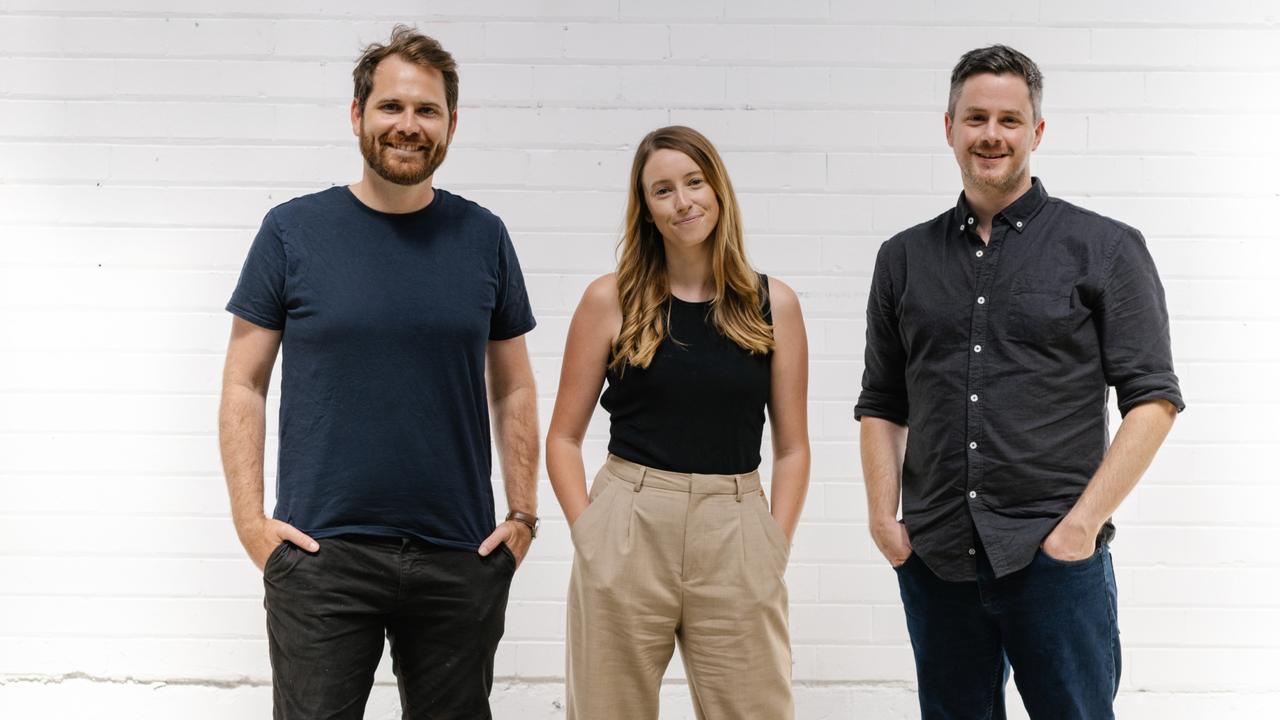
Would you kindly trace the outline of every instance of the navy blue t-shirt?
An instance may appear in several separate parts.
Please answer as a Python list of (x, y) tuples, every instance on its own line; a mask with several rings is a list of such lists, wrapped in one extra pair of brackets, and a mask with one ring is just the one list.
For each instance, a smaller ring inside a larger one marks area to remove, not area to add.
[(535, 326), (520, 268), (509, 235), (500, 219), (479, 205), (439, 189), (426, 209), (406, 214), (386, 214), (366, 207), (344, 186), (289, 201), (269, 211), (253, 243), (227, 310), (256, 325), (282, 331), (282, 372), (276, 517), (317, 538), (354, 534), (417, 538), (448, 547), (474, 550), (495, 527), (485, 369), (486, 342), (517, 337)]

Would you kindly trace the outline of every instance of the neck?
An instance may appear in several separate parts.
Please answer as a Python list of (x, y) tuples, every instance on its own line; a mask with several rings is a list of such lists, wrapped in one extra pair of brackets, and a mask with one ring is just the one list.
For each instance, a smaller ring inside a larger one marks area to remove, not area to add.
[(978, 232), (985, 242), (989, 237), (991, 226), (994, 216), (1014, 202), (1032, 187), (1031, 175), (1027, 173), (1013, 190), (1004, 191), (988, 188), (978, 188), (966, 183), (964, 189), (965, 199), (977, 218)]
[(672, 243), (664, 243), (665, 248), (667, 275), (671, 292), (680, 299), (692, 302), (701, 302), (711, 299), (714, 293), (713, 275), (711, 271), (711, 246), (707, 241), (694, 247), (676, 246)]
[(396, 214), (412, 213), (426, 207), (435, 199), (431, 176), (419, 184), (409, 186), (399, 185), (388, 181), (376, 174), (366, 165), (362, 180), (349, 186), (352, 193), (365, 205), (380, 212)]

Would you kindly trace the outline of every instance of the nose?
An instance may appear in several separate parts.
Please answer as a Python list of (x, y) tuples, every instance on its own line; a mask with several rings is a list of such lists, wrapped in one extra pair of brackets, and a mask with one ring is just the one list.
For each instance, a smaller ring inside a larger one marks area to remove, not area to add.
[(691, 206), (691, 199), (686, 188), (681, 187), (677, 187), (674, 197), (676, 210), (682, 212)]
[(996, 119), (992, 118), (983, 125), (982, 140), (989, 143), (998, 141), (999, 136), (998, 131), (999, 127)]
[(415, 113), (413, 108), (407, 108), (396, 116), (394, 125), (395, 130), (404, 135), (411, 135), (416, 132)]

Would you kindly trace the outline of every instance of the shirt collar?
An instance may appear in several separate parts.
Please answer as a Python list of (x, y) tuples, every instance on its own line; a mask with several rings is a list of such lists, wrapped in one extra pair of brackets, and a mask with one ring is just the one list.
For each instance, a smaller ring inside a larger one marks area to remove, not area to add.
[[(1049, 198), (1039, 178), (1032, 177), (1032, 187), (1016, 200), (997, 214), (995, 219), (1002, 220), (1020, 233), (1027, 229), (1031, 221)], [(970, 208), (962, 191), (959, 197), (954, 215), (955, 226), (961, 230), (974, 228), (977, 223), (977, 216)]]

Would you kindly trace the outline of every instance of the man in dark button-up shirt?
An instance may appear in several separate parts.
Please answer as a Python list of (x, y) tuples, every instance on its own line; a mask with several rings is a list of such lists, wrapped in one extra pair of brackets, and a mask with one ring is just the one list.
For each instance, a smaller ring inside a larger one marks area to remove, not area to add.
[[(996, 45), (967, 53), (954, 70), (945, 128), (963, 177), (964, 191), (955, 207), (886, 241), (877, 257), (867, 310), (866, 370), (857, 407), (872, 536), (897, 571), (916, 657), (923, 717), (981, 717), (982, 707), (1003, 706), (1004, 677), (1010, 663), (1032, 717), (1109, 717), (1120, 672), (1114, 577), (1106, 545), (1115, 532), (1109, 518), (1146, 469), (1183, 404), (1172, 365), (1165, 295), (1143, 237), (1136, 229), (1054, 198), (1030, 172), (1030, 158), (1045, 128), (1040, 113), (1041, 74), (1029, 57)], [(1123, 421), (1110, 448), (1107, 421), (1109, 387), (1114, 387)], [(896, 520), (900, 492), (903, 521)]]

